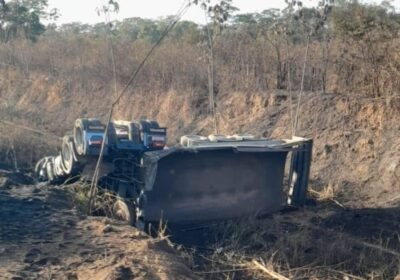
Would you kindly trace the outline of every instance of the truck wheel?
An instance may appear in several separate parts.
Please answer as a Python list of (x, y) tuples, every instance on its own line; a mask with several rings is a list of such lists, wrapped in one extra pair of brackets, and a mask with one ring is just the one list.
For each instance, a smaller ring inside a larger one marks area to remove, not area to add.
[(78, 155), (83, 156), (87, 154), (88, 150), (86, 139), (85, 140), (86, 131), (89, 130), (89, 126), (101, 126), (102, 124), (100, 120), (98, 119), (88, 119), (84, 118), (82, 119), (77, 119), (75, 123), (73, 137), (74, 135), (74, 141), (76, 150)]
[(75, 123), (73, 134), (74, 142), (77, 152), (78, 155), (85, 155), (86, 149), (86, 138), (85, 140), (84, 132), (87, 128), (89, 124), (89, 120), (87, 119), (77, 119)]
[(150, 131), (151, 125), (149, 121), (145, 120), (141, 120), (140, 123), (140, 139), (143, 144), (145, 141), (144, 137), (144, 133), (148, 133)]
[(64, 172), (65, 168), (63, 164), (63, 160), (61, 154), (56, 157), (55, 156), (54, 163), (54, 173), (56, 177), (64, 177), (65, 175), (69, 175)]
[(37, 178), (40, 178), (41, 176), (41, 172), (46, 161), (46, 158), (43, 158), (37, 162), (35, 166), (35, 176), (36, 174)]
[(135, 207), (130, 203), (121, 199), (117, 199), (114, 204), (112, 210), (112, 214), (115, 219), (126, 222), (130, 225), (134, 225), (136, 218), (136, 214)]
[(140, 144), (141, 142), (141, 126), (139, 122), (133, 121), (132, 121), (130, 125), (131, 127), (131, 135), (132, 139), (130, 140), (134, 141), (135, 144)]
[(54, 158), (49, 156), (48, 161), (46, 164), (46, 170), (47, 178), (50, 184), (54, 183), (55, 176), (54, 171)]
[(78, 174), (81, 170), (80, 169), (80, 164), (84, 164), (85, 162), (84, 160), (85, 158), (81, 156), (78, 156), (76, 151), (75, 150), (73, 136), (65, 136), (63, 139), (62, 147), (61, 152), (64, 171), (65, 174), (70, 176), (74, 176)]

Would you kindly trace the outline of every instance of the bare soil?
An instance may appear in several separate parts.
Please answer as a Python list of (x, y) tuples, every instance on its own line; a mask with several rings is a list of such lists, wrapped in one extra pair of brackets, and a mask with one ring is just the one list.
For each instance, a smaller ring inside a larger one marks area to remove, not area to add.
[(0, 181), (0, 274), (2, 279), (155, 279), (196, 279), (194, 275), (177, 252), (164, 240), (152, 238), (132, 227), (124, 225), (106, 218), (86, 217), (77, 210), (72, 203), (71, 195), (66, 187), (61, 187), (41, 185), (24, 185), (27, 179), (22, 175), (2, 171)]

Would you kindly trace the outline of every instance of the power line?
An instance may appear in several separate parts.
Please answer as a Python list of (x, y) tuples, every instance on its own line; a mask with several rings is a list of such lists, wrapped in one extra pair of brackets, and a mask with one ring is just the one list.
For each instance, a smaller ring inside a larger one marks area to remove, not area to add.
[[(157, 41), (152, 47), (134, 72), (129, 80), (126, 85), (115, 99), (111, 106), (108, 114), (107, 123), (104, 135), (104, 139), (107, 139), (108, 135), (108, 132), (115, 107), (129, 88), (133, 83), (140, 72), (141, 69), (143, 68), (147, 61), (154, 51), (161, 43), (169, 33), (172, 30), (189, 8), (191, 4), (191, 0), (184, 0), (184, 1), (181, 7), (174, 18), (166, 28)], [(101, 167), (101, 163), (103, 159), (105, 147), (105, 140), (102, 143), (100, 152), (92, 179), (90, 190), (88, 214), (91, 212), (93, 205), (95, 193), (97, 189), (97, 184), (99, 173)]]

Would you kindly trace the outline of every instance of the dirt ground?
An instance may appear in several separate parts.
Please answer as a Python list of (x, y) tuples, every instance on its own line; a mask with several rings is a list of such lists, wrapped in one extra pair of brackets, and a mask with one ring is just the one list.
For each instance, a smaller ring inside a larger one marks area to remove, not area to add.
[(104, 218), (86, 217), (73, 207), (68, 190), (61, 187), (38, 185), (28, 185), (20, 184), (31, 181), (29, 177), (19, 174), (0, 171), (0, 279), (7, 279), (121, 279), (196, 279), (193, 273), (174, 249), (164, 240), (151, 238), (132, 227)]

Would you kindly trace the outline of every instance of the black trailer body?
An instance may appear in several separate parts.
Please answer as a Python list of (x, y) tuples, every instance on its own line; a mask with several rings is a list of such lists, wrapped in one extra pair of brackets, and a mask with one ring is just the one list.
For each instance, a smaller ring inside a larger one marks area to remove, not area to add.
[[(264, 214), (278, 211), (287, 204), (287, 199), (299, 206), (304, 202), (307, 185), (311, 157), (303, 157), (310, 154), (312, 144), (311, 140), (297, 138), (292, 141), (269, 140), (257, 141), (211, 143), (202, 143), (197, 146), (187, 148), (183, 147), (162, 151), (145, 153), (143, 161), (145, 171), (143, 175), (144, 187), (138, 203), (139, 213), (139, 219), (146, 222), (152, 222), (162, 220), (172, 223), (181, 223), (234, 218), (254, 213)], [(293, 186), (290, 195), (284, 193), (284, 186), (283, 182), (286, 162), (289, 152), (296, 162), (292, 164), (290, 177)], [(303, 162), (298, 160), (301, 155)]]

